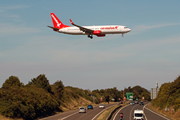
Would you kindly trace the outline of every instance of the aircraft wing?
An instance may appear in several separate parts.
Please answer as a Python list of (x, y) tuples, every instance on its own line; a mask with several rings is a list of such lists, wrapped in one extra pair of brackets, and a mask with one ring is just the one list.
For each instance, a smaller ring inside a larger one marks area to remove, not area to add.
[(71, 24), (77, 27), (82, 31), (89, 34), (92, 34), (94, 30), (89, 29), (78, 25), (74, 24), (70, 18), (70, 20)]
[(58, 29), (60, 28), (56, 28), (51, 26), (46, 26), (50, 28), (51, 28), (56, 31), (60, 30)]

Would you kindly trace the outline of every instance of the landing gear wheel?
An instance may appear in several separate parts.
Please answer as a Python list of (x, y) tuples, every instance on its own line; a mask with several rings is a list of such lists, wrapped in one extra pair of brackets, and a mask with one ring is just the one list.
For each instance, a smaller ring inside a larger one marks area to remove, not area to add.
[(87, 35), (89, 36), (87, 37), (92, 39), (94, 37), (91, 35)]

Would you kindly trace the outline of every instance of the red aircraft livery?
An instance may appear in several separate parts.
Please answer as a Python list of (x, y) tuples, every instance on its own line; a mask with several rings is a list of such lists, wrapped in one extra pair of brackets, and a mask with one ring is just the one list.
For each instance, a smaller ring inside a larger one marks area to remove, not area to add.
[(122, 35), (131, 31), (132, 30), (126, 27), (127, 26), (113, 25), (97, 26), (80, 26), (73, 23), (71, 19), (70, 20), (71, 24), (75, 27), (67, 26), (69, 25), (64, 25), (56, 16), (54, 13), (52, 13), (50, 14), (52, 19), (53, 25), (55, 27), (49, 26), (47, 26), (53, 29), (55, 31), (61, 33), (73, 35), (86, 35), (90, 38), (92, 39), (94, 34), (95, 35), (98, 37), (103, 37), (107, 34), (122, 34)]

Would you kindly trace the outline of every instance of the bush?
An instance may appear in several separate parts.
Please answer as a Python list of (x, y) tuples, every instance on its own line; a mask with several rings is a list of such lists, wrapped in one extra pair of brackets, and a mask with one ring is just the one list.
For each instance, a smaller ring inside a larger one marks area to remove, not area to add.
[(2, 86), (2, 88), (8, 89), (9, 87), (13, 86), (17, 86), (18, 87), (23, 86), (22, 82), (21, 84), (19, 78), (15, 76), (10, 76), (9, 79), (8, 78)]
[(159, 108), (163, 109), (168, 106), (174, 106), (175, 111), (177, 111), (180, 107), (180, 75), (177, 79), (170, 83), (171, 82), (167, 83), (163, 83), (165, 84), (161, 85), (160, 90), (156, 99), (152, 100), (152, 105), (157, 107), (161, 107)]
[(27, 84), (31, 85), (35, 85), (40, 88), (42, 88), (49, 92), (50, 93), (52, 93), (51, 88), (49, 82), (49, 81), (45, 76), (44, 74), (40, 74), (37, 78), (34, 78)]
[(0, 114), (1, 114), (7, 117), (14, 117), (28, 119), (33, 119), (37, 118), (41, 116), (52, 114), (59, 107), (59, 103), (57, 101), (52, 95), (41, 88), (37, 88), (37, 87), (33, 85), (28, 85), (30, 86), (20, 87), (13, 86), (8, 89), (0, 88)]

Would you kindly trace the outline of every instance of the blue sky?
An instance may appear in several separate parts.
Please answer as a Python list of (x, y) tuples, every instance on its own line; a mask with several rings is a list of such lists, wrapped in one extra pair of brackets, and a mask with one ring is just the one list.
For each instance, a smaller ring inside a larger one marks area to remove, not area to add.
[[(114, 0), (110, 1), (106, 0), (93, 0), (89, 1), (81, 0), (69, 0), (63, 1), (49, 0), (41, 0), (37, 1), (33, 0), (29, 1), (20, 0), (16, 1), (11, 0), (7, 1), (1, 1), (0, 8), (0, 84), (2, 85), (7, 78), (12, 75), (19, 77), (20, 81), (26, 84), (33, 78), (37, 77), (40, 74), (45, 74), (51, 84), (52, 84), (58, 80), (62, 80), (65, 86), (70, 86), (93, 90), (96, 89), (102, 89), (116, 87), (120, 90), (125, 87), (139, 85), (148, 89), (155, 87), (156, 81), (160, 84), (175, 80), (180, 74), (180, 21), (180, 17), (179, 13), (180, 9), (180, 0), (175, 0), (171, 1), (167, 0), (153, 0), (149, 1), (139, 0), (128, 0), (124, 1), (118, 0)], [(47, 27), (48, 25), (52, 26), (52, 23), (50, 15), (51, 12), (55, 13), (58, 18), (66, 25), (70, 25), (70, 17), (76, 24), (84, 26), (93, 25), (124, 25), (130, 28), (131, 32), (121, 37), (121, 35), (109, 35), (99, 38), (95, 36), (92, 40), (82, 35), (75, 36), (71, 35), (61, 34), (53, 31)]]

